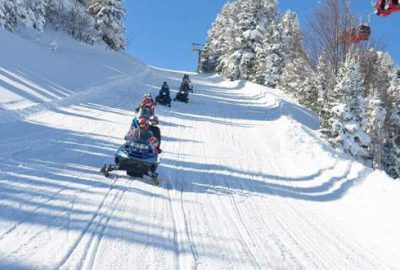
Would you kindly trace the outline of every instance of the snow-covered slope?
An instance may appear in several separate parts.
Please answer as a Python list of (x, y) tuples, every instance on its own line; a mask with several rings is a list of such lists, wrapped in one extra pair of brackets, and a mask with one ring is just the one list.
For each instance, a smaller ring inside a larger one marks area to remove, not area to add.
[(140, 180), (106, 179), (97, 172), (104, 163), (112, 161), (114, 152), (122, 142), (133, 115), (132, 111), (144, 92), (157, 93), (162, 81), (167, 81), (176, 91), (183, 73), (152, 68), (124, 55), (87, 46), (59, 37), (60, 48), (54, 53), (48, 48), (53, 36), (45, 35), (34, 41), (29, 35), (15, 36), (0, 30), (1, 46), (0, 61), (0, 268), (15, 269), (298, 269), (396, 269), (400, 264), (400, 195), (400, 184), (379, 172), (374, 172), (344, 155), (334, 151), (315, 135), (319, 124), (313, 113), (292, 103), (278, 91), (250, 83), (226, 81), (215, 75), (191, 75), (195, 90), (189, 104), (173, 103), (172, 108), (157, 107), (163, 137), (160, 173), (161, 183), (158, 188)]

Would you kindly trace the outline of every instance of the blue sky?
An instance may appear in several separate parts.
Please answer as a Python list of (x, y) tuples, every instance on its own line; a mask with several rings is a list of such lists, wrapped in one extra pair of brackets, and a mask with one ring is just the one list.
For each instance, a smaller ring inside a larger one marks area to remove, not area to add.
[[(128, 17), (126, 22), (128, 46), (128, 53), (150, 65), (166, 68), (191, 71), (195, 70), (197, 62), (197, 55), (191, 51), (192, 43), (205, 43), (207, 36), (207, 32), (226, 0), (214, 0), (210, 1), (198, 0), (126, 0), (125, 4), (127, 9)], [(384, 18), (371, 14), (372, 36), (381, 40), (386, 44), (386, 48), (395, 59), (400, 64), (400, 12)], [(313, 8), (318, 5), (319, 0), (280, 0), (279, 4), (281, 11), (289, 9), (298, 13), (303, 29), (306, 29), (306, 18), (312, 15)], [(364, 21), (368, 21), (368, 15), (373, 11), (369, 0), (352, 0), (352, 8)]]

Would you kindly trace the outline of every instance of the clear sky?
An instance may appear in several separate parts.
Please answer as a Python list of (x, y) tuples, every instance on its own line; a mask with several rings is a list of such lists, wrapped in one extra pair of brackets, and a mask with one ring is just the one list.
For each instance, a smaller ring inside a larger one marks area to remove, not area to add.
[[(150, 65), (165, 68), (180, 70), (195, 71), (197, 63), (197, 55), (191, 51), (192, 43), (206, 43), (207, 33), (220, 10), (227, 0), (141, 0), (125, 0), (128, 16), (126, 23), (128, 46), (128, 53)], [(381, 40), (386, 44), (386, 48), (395, 59), (400, 64), (400, 11), (384, 18), (378, 17), (372, 14), (372, 7), (369, 0), (352, 0), (352, 7), (355, 12), (360, 15), (361, 20), (366, 21), (371, 18), (372, 36)], [(318, 4), (319, 0), (280, 0), (279, 5), (282, 12), (289, 9), (298, 13), (303, 29), (307, 29), (306, 18), (312, 15), (312, 11)]]

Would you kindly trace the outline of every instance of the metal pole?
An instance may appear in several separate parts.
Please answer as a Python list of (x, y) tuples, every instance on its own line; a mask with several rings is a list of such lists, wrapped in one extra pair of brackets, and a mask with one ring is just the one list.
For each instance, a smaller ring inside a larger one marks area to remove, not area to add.
[(203, 45), (201, 44), (196, 43), (192, 43), (193, 46), (192, 49), (193, 52), (197, 52), (198, 54), (198, 59), (196, 72), (200, 73), (200, 64), (201, 56)]

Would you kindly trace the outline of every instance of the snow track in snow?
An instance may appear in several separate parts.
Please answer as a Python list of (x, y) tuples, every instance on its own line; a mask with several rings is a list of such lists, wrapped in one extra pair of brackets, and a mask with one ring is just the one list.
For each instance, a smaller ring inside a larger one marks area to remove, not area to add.
[[(0, 101), (0, 268), (45, 269), (396, 269), (400, 262), (397, 252), (400, 248), (399, 184), (378, 172), (374, 172), (326, 145), (317, 135), (318, 119), (312, 112), (297, 105), (280, 91), (241, 81), (227, 81), (216, 75), (191, 75), (194, 91), (188, 104), (174, 102), (171, 108), (156, 106), (163, 138), (159, 186), (127, 177), (104, 178), (99, 172), (100, 167), (113, 161), (113, 156), (129, 127), (134, 108), (145, 92), (155, 95), (163, 81), (168, 81), (174, 96), (181, 82), (182, 73), (148, 67), (123, 55), (65, 42), (66, 49), (57, 56), (69, 63), (83, 58), (85, 62), (65, 78), (59, 75), (68, 71), (69, 66), (59, 66), (47, 50), (33, 45), (32, 51), (43, 57), (51, 68), (37, 67), (35, 55), (16, 56), (2, 67), (0, 81), (6, 88), (5, 101)], [(12, 111), (8, 108), (12, 103), (21, 106)], [(9, 36), (4, 42), (18, 42)]]

